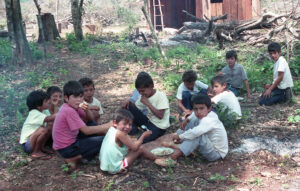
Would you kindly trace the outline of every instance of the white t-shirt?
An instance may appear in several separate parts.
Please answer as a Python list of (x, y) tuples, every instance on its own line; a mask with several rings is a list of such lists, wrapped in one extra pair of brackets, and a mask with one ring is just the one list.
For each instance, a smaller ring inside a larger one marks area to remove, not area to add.
[(147, 116), (150, 121), (159, 128), (162, 129), (166, 129), (170, 126), (169, 119), (170, 114), (169, 103), (167, 96), (163, 93), (157, 90), (156, 90), (155, 94), (147, 99), (149, 100), (149, 101), (152, 105), (154, 107), (158, 110), (165, 109), (164, 115), (162, 119), (160, 119), (154, 115), (148, 107), (142, 103), (140, 102), (141, 98), (138, 99), (135, 104), (138, 109), (142, 111), (146, 109), (148, 112)]
[(220, 103), (224, 106), (229, 108), (231, 112), (235, 112), (237, 115), (241, 117), (242, 116), (241, 109), (239, 102), (236, 96), (230, 91), (225, 91), (215, 96), (210, 100), (216, 104)]
[(284, 57), (282, 56), (281, 55), (277, 61), (276, 61), (274, 65), (273, 76), (273, 84), (278, 77), (278, 72), (284, 72), (284, 75), (282, 80), (278, 86), (279, 89), (285, 89), (289, 87), (293, 87), (293, 81), (289, 66)]
[(97, 106), (101, 109), (99, 109), (99, 114), (102, 115), (104, 113), (102, 108), (101, 103), (99, 100), (94, 97), (93, 98), (92, 103), (91, 103), (87, 105), (93, 106), (91, 105), (96, 106)]
[(27, 142), (27, 141), (30, 137), (39, 127), (43, 126), (45, 118), (47, 117), (47, 115), (35, 109), (34, 109), (30, 111), (23, 125), (21, 132), (20, 139), (19, 143), (22, 144)]
[[(199, 125), (195, 126), (194, 128), (190, 129), (179, 135), (180, 140), (192, 140), (204, 134), (206, 134), (211, 142), (214, 146), (215, 150), (219, 152), (222, 158), (224, 158), (228, 152), (228, 140), (226, 131), (222, 123), (219, 119), (216, 113), (211, 111), (212, 112), (209, 112), (207, 116), (203, 118), (197, 120), (200, 120)], [(196, 117), (195, 114), (194, 117)]]
[(192, 94), (191, 95), (197, 94), (195, 93), (198, 93), (200, 88), (203, 89), (207, 89), (208, 87), (209, 86), (205, 84), (200, 81), (196, 80), (195, 83), (194, 88), (193, 86), (193, 90), (188, 89), (184, 84), (184, 82), (182, 82), (178, 88), (176, 98), (180, 100), (182, 100), (182, 94), (184, 91), (188, 91)]

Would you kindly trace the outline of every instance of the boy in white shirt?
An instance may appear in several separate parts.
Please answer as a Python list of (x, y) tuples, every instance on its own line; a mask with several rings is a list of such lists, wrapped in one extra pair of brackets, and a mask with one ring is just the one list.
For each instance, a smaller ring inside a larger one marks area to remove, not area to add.
[(293, 81), (289, 66), (285, 59), (281, 55), (281, 47), (279, 43), (274, 42), (268, 45), (268, 51), (270, 56), (275, 63), (274, 65), (273, 74), (273, 83), (271, 84), (264, 84), (264, 87), (266, 90), (261, 97), (259, 101), (260, 106), (261, 105), (271, 105), (287, 101), (288, 98), (289, 100), (289, 96), (291, 93), (291, 89), (293, 86)]
[(211, 100), (212, 103), (216, 104), (220, 103), (224, 108), (229, 108), (229, 110), (230, 114), (234, 113), (238, 116), (235, 117), (239, 118), (242, 116), (241, 109), (239, 102), (237, 98), (232, 91), (228, 90), (227, 89), (226, 80), (224, 76), (216, 76), (211, 80), (211, 84), (213, 88), (213, 91), (215, 94), (216, 95), (212, 97)]
[(94, 97), (95, 87), (93, 81), (89, 78), (81, 78), (79, 81), (82, 86), (84, 90), (84, 102), (85, 100), (88, 104), (88, 108), (93, 114), (96, 121), (87, 123), (88, 126), (100, 125), (101, 123), (101, 118), (100, 116), (104, 113), (100, 101)]
[(178, 107), (184, 112), (186, 116), (190, 115), (192, 112), (191, 97), (197, 93), (201, 92), (205, 94), (208, 88), (208, 85), (205, 84), (200, 81), (197, 80), (197, 76), (196, 72), (192, 70), (187, 70), (189, 71), (185, 71), (182, 77), (182, 81), (183, 81), (179, 86), (177, 92), (176, 98), (177, 98)]
[[(154, 140), (163, 135), (166, 131), (166, 130), (170, 125), (169, 118), (170, 114), (169, 103), (167, 96), (163, 93), (154, 88), (154, 84), (152, 78), (148, 73), (144, 72), (140, 72), (137, 77), (135, 81), (135, 86), (137, 90), (141, 96), (135, 103), (128, 101), (122, 105), (126, 109), (127, 109), (133, 114), (134, 118), (132, 130), (130, 133), (130, 135), (138, 133), (138, 127), (146, 126), (147, 130), (153, 131), (151, 135), (143, 140), (143, 144)], [(147, 116), (142, 112), (147, 109)]]
[[(193, 96), (192, 99), (193, 112), (194, 114), (187, 118), (186, 118), (181, 127), (177, 132), (172, 135), (172, 139), (176, 142), (182, 142), (179, 146), (170, 157), (175, 160), (182, 156), (187, 156), (196, 150), (202, 154), (208, 161), (215, 161), (221, 158), (225, 158), (228, 152), (228, 143), (227, 134), (225, 129), (222, 123), (218, 118), (217, 114), (211, 111), (212, 107), (210, 98), (206, 94), (200, 93)], [(167, 162), (165, 159), (157, 159), (156, 163), (165, 167)]]

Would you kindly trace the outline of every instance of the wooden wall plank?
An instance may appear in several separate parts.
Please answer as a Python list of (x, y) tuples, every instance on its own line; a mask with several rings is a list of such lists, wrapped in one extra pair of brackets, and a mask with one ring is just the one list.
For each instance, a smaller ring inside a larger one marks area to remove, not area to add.
[(230, 0), (231, 8), (230, 7), (231, 13), (231, 20), (234, 21), (238, 20), (238, 0)]
[(223, 0), (222, 12), (223, 14), (227, 14), (227, 21), (230, 21), (231, 19), (231, 14), (230, 7), (231, 3), (230, 5), (230, 0)]
[(203, 18), (203, 9), (202, 4), (203, 6), (202, 0), (195, 0), (195, 5), (196, 3), (195, 7), (196, 15), (195, 13), (196, 17), (201, 18)]
[(243, 20), (243, 0), (237, 0), (238, 5), (237, 6), (237, 20)]
[(250, 20), (252, 17), (252, 0), (246, 0), (245, 5), (245, 10), (244, 8), (245, 14), (245, 20)]
[(217, 9), (217, 16), (221, 16), (223, 14), (222, 7), (222, 3), (216, 3)]

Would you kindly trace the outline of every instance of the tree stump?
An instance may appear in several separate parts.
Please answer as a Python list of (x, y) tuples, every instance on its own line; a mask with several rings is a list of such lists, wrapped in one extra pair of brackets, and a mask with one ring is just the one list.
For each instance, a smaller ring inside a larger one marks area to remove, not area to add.
[[(56, 26), (55, 19), (54, 21), (54, 16), (50, 13), (44, 13), (41, 17), (42, 24), (45, 37), (45, 41), (52, 41), (58, 39), (56, 38), (60, 38), (58, 30)], [(43, 40), (42, 41), (42, 36), (41, 29), (39, 29), (39, 34), (38, 41), (40, 44)], [(39, 22), (39, 19), (38, 20)]]

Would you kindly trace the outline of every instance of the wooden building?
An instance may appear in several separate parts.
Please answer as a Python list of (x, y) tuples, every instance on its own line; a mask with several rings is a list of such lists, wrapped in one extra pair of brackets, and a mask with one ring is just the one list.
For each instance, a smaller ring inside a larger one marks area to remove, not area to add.
[(195, 21), (189, 17), (182, 12), (182, 10), (185, 10), (199, 18), (204, 18), (204, 15), (209, 18), (213, 16), (219, 16), (227, 13), (227, 21), (238, 21), (249, 20), (256, 17), (260, 16), (260, 0), (148, 0), (148, 4), (149, 4), (152, 23), (155, 24), (157, 29), (161, 29), (162, 23), (165, 27), (176, 28), (180, 28), (185, 21)]

